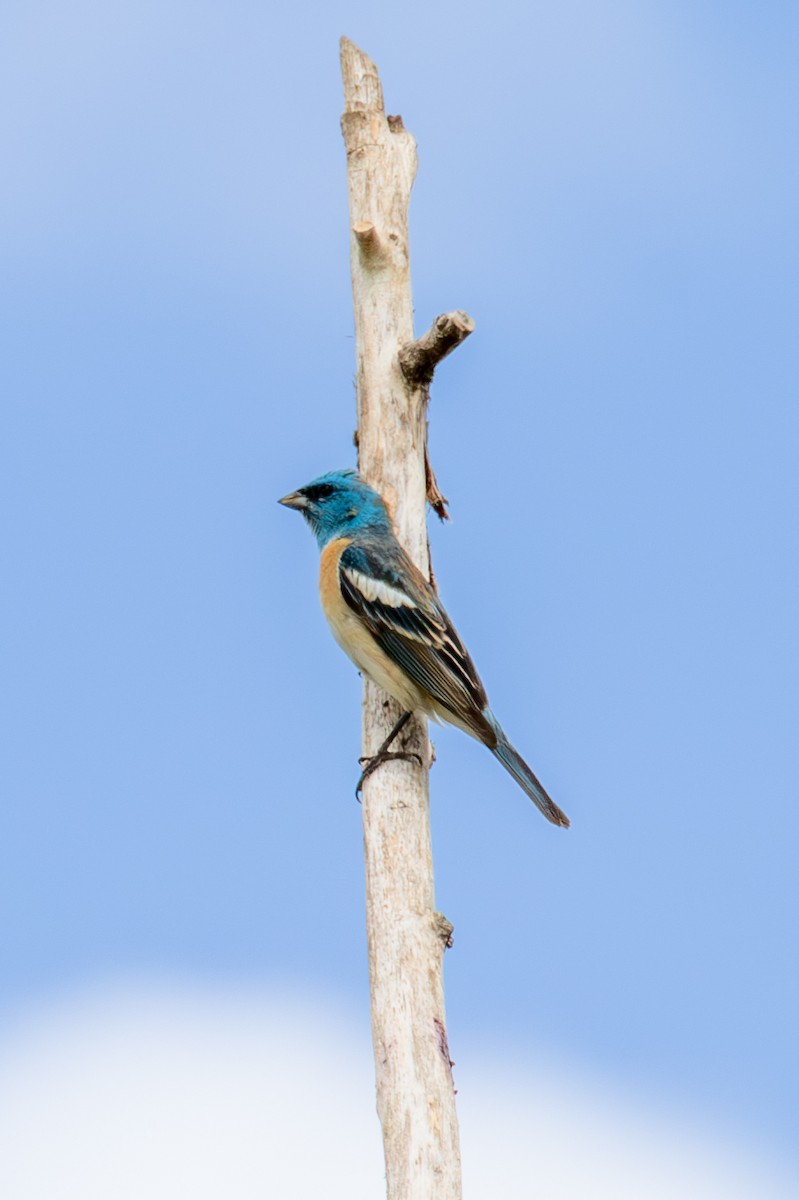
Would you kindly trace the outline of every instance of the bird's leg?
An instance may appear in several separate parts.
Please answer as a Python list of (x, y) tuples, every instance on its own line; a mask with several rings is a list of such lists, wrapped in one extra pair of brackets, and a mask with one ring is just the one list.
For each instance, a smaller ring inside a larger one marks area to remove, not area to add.
[(364, 768), (356, 786), (356, 798), (360, 799), (360, 795), (364, 782), (377, 767), (387, 761), (396, 760), (417, 761), (421, 766), (421, 760), (418, 754), (405, 751), (392, 751), (388, 749), (413, 715), (410, 711), (406, 711), (399, 719), (373, 756), (362, 756), (358, 761)]
[(398, 720), (386, 738), (376, 752), (374, 756), (364, 756), (359, 759), (359, 763), (367, 763), (371, 762), (385, 754), (390, 746), (405, 726), (412, 715), (411, 711), (406, 711)]

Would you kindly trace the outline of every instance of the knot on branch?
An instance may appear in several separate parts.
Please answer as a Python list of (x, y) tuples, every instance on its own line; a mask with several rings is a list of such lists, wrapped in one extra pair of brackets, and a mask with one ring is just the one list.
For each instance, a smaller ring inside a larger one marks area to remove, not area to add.
[(454, 1061), (450, 1058), (448, 1042), (446, 1030), (443, 1021), (436, 1017), (433, 1021), (438, 1049), (450, 1072), (455, 1065)]
[(373, 223), (368, 221), (355, 223), (352, 228), (363, 265), (374, 269), (382, 265), (387, 261), (388, 253)]
[(453, 944), (454, 925), (442, 914), (436, 911), (433, 915), (433, 924), (435, 933), (441, 941), (445, 949), (451, 949)]
[(437, 364), (464, 341), (474, 331), (475, 322), (461, 309), (438, 316), (429, 330), (415, 342), (404, 345), (399, 352), (399, 362), (404, 377), (411, 386), (430, 386)]

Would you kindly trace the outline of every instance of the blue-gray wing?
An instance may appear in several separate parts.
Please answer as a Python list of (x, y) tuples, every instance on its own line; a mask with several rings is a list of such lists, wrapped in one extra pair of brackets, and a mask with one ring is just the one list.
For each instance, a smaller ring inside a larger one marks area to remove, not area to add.
[(452, 714), (476, 737), (492, 748), (496, 745), (496, 734), (484, 715), (488, 703), (484, 688), (472, 661), (434, 591), (398, 543), (364, 539), (342, 551), (339, 568), (340, 586), (344, 600), (358, 615), (383, 651), (432, 699), (434, 706)]

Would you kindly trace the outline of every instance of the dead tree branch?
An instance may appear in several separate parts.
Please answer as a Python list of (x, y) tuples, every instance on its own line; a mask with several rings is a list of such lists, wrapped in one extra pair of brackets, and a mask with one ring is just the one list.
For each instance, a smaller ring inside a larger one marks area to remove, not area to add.
[[(401, 736), (400, 748), (418, 755), (418, 761), (396, 760), (383, 765), (364, 781), (363, 798), (367, 930), (378, 1111), (382, 1125), (389, 1200), (461, 1200), (461, 1176), (457, 1118), (445, 1022), (442, 962), (452, 928), (435, 910), (429, 819), (428, 770), (432, 755), (425, 721), (415, 716)], [(386, 117), (376, 65), (349, 40), (341, 39), (341, 59), (345, 99), (342, 127), (347, 154), (351, 239), (351, 264), (356, 341), (357, 439), (361, 475), (382, 493), (393, 515), (397, 536), (420, 569), (430, 577), (425, 498), (443, 507), (426, 455), (428, 389), (435, 365), (472, 330), (468, 316), (448, 313), (417, 343), (413, 333), (407, 217), (410, 193), (416, 170), (416, 143), (399, 118)], [(372, 755), (401, 714), (399, 706), (369, 680), (364, 681), (363, 755)]]

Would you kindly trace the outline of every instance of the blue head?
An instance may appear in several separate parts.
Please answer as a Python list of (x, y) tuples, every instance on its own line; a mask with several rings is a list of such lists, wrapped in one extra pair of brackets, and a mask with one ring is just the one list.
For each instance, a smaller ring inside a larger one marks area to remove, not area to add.
[(279, 503), (300, 511), (313, 531), (321, 549), (332, 540), (357, 533), (391, 530), (391, 524), (384, 502), (378, 493), (361, 480), (355, 471), (346, 469), (325, 474), (281, 499)]

